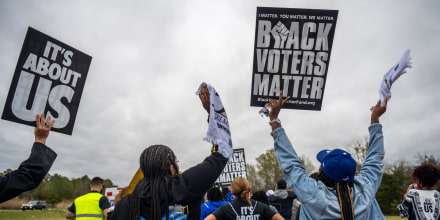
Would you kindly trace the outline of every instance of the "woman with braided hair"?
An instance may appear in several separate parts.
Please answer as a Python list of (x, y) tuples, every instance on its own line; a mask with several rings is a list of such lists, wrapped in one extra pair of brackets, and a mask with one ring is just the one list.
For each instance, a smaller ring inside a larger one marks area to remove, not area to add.
[[(115, 204), (115, 209), (111, 216), (111, 220), (158, 220), (163, 218), (168, 219), (169, 213), (169, 206), (177, 204), (184, 206), (188, 206), (188, 212), (187, 219), (200, 220), (200, 207), (202, 203), (204, 195), (213, 184), (220, 174), (232, 154), (232, 144), (230, 140), (220, 140), (219, 144), (213, 142), (212, 153), (201, 163), (179, 174), (179, 168), (176, 156), (170, 148), (164, 145), (154, 145), (150, 146), (143, 151), (140, 157), (140, 168), (144, 176), (137, 184), (132, 193), (124, 197)], [(205, 109), (208, 113), (213, 114), (210, 108), (215, 108), (210, 96), (215, 90), (204, 82), (199, 89), (199, 96)], [(226, 142), (231, 144), (231, 145), (225, 145)], [(230, 155), (224, 152), (231, 152)], [(225, 112), (221, 113), (226, 116)], [(222, 149), (223, 148), (228, 148), (228, 150)]]
[(271, 110), (269, 113), (270, 122), (276, 155), (286, 181), (301, 201), (300, 212), (299, 219), (341, 219), (345, 220), (364, 219), (372, 220), (385, 219), (375, 198), (375, 194), (379, 187), (382, 179), (383, 171), (384, 145), (383, 141), (382, 126), (379, 122), (379, 117), (386, 111), (387, 99), (386, 97), (382, 105), (380, 99), (377, 104), (371, 108), (371, 124), (369, 127), (370, 135), (369, 144), (366, 156), (361, 168), (359, 175), (355, 176), (356, 170), (356, 162), (349, 153), (341, 149), (327, 150), (323, 150), (318, 153), (317, 158), (321, 164), (319, 174), (319, 180), (317, 181), (308, 176), (296, 152), (282, 127), (278, 116), (282, 106), (285, 104), (290, 97), (283, 99), (281, 90), (278, 100), (273, 100), (265, 105), (271, 105)]
[(284, 218), (279, 214), (274, 211), (266, 204), (250, 199), (251, 195), (251, 188), (248, 181), (245, 177), (236, 177), (231, 184), (230, 188), (235, 200), (229, 203), (222, 205), (218, 209), (208, 216), (205, 220), (218, 220), (241, 219), (247, 219), (270, 220), (283, 220)]

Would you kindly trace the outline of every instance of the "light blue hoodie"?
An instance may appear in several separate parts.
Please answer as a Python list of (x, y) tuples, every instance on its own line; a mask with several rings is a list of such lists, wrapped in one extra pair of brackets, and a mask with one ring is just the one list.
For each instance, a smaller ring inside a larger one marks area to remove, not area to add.
[[(322, 219), (341, 219), (340, 208), (336, 192), (329, 189), (320, 181), (309, 178), (299, 158), (285, 132), (283, 128), (278, 128), (271, 133), (274, 139), (275, 153), (283, 172), (286, 182), (290, 186), (301, 201), (300, 212), (300, 219), (309, 219), (313, 220)], [(354, 179), (354, 184), (351, 192), (354, 210), (355, 218), (360, 219), (376, 220), (385, 219), (375, 198), (375, 195), (381, 183), (383, 172), (384, 145), (383, 141), (382, 124), (373, 124), (369, 126), (370, 137), (367, 154), (359, 174)]]

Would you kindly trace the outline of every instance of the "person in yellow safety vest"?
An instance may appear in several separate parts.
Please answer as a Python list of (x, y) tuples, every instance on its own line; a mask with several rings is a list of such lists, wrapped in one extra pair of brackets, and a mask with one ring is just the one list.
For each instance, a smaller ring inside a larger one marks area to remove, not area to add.
[(72, 204), (68, 209), (66, 213), (66, 219), (89, 220), (107, 219), (107, 212), (111, 205), (108, 199), (100, 193), (103, 188), (103, 180), (99, 177), (94, 177), (91, 182), (90, 187), (91, 191), (84, 195), (76, 198)]

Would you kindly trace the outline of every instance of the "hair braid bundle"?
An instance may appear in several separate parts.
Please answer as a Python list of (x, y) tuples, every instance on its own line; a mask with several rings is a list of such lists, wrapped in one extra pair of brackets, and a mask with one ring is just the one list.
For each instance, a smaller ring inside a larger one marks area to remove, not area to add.
[(327, 176), (324, 172), (320, 172), (319, 175), (319, 180), (325, 184), (328, 187), (332, 189), (336, 189), (339, 203), (341, 211), (341, 214), (342, 220), (355, 220), (354, 214), (354, 210), (352, 200), (350, 189), (353, 185), (353, 182), (345, 183), (340, 183), (333, 180)]
[[(152, 145), (143, 151), (140, 157), (140, 167), (143, 173), (144, 178), (138, 182), (131, 196), (130, 207), (130, 220), (136, 220), (140, 219), (140, 195), (144, 190), (149, 189), (149, 194), (151, 195), (149, 216), (148, 219), (155, 220), (160, 220), (162, 217), (163, 210), (161, 210), (160, 197), (160, 185), (162, 180), (164, 179), (166, 183), (166, 175), (169, 174), (169, 168), (172, 164), (177, 173), (177, 167), (175, 163), (175, 156), (172, 150), (166, 146), (162, 145)], [(168, 189), (166, 184), (166, 203), (168, 196)], [(166, 211), (167, 217), (169, 214), (168, 208)], [(168, 207), (167, 203), (164, 207)]]

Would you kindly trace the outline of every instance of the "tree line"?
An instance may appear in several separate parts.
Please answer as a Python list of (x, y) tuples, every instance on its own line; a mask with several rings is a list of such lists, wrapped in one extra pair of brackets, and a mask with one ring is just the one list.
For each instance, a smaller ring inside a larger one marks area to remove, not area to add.
[[(56, 173), (52, 175), (47, 174), (41, 183), (38, 187), (30, 191), (25, 192), (18, 196), (19, 199), (30, 200), (45, 200), (46, 203), (54, 205), (64, 200), (72, 200), (77, 197), (85, 194), (90, 191), (90, 186), (91, 180), (86, 174), (82, 177), (69, 179), (69, 178)], [(110, 179), (104, 179), (104, 188), (115, 186)], [(13, 171), (11, 169), (7, 169), (2, 173), (0, 173), (0, 177)]]

